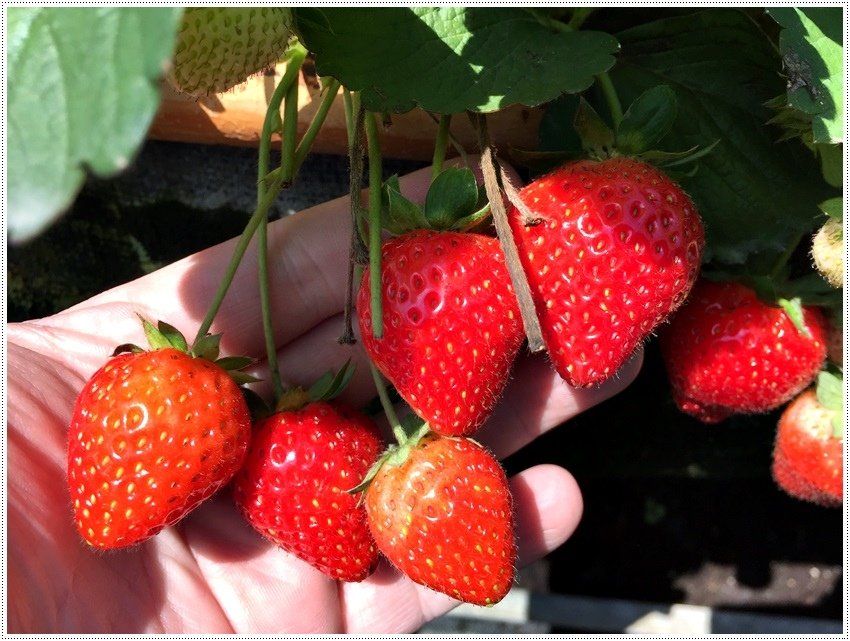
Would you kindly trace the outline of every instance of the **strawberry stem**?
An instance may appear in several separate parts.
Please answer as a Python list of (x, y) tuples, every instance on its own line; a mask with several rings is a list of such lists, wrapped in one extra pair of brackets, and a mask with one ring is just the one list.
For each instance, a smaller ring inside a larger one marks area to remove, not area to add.
[(769, 274), (770, 279), (775, 282), (780, 279), (783, 270), (791, 257), (794, 253), (805, 234), (798, 233), (792, 242), (788, 243), (783, 252), (779, 256), (773, 265)]
[[(256, 231), (267, 218), (271, 206), (278, 195), (286, 178), (283, 172), (278, 173), (267, 188), (265, 182), (269, 175), (267, 171), (262, 174), (258, 186), (258, 203), (239, 239), (205, 316), (197, 332), (194, 342), (198, 342), (207, 335), (229, 289), (238, 268)], [(271, 131), (279, 106), (288, 90), (297, 79), (303, 60), (297, 47), (274, 93), (267, 109), (263, 135), (267, 137), (267, 148), (260, 158), (265, 158), (265, 169), (268, 169), (268, 146), (271, 135)]]
[(596, 77), (610, 111), (611, 120), (616, 132), (623, 118), (623, 109), (615, 88), (607, 72), (602, 72)]
[(355, 283), (360, 279), (355, 277), (356, 266), (366, 262), (367, 253), (362, 226), (363, 216), (361, 198), (361, 193), (363, 178), (363, 124), (365, 113), (360, 104), (359, 94), (345, 90), (343, 94), (348, 141), (349, 169), (349, 196), (352, 225), (345, 308), (343, 334), (337, 339), (340, 344), (353, 344), (355, 340), (352, 322)]
[(370, 368), (375, 385), (382, 408), (394, 435), (400, 445), (404, 443), (407, 439), (407, 435), (398, 418), (386, 389), (386, 384), (382, 375), (373, 362), (370, 361)]
[(442, 169), (450, 134), (451, 114), (443, 114), (440, 116), (432, 163), (432, 182), (440, 173)]
[(369, 257), (372, 327), (373, 337), (380, 339), (383, 334), (383, 322), (381, 284), (381, 204), (382, 158), (375, 114), (368, 112), (365, 116), (365, 127), (368, 146), (369, 172)]
[[(448, 142), (461, 159), (463, 164), (467, 167), (469, 164), (467, 158), (467, 153), (462, 144), (450, 130), (447, 130), (447, 136)], [(426, 113), (438, 126), (438, 133), (441, 119), (430, 112)]]
[(595, 8), (585, 7), (575, 7), (572, 16), (566, 26), (574, 30), (580, 29), (583, 24), (595, 10)]
[(323, 124), (338, 93), (341, 85), (336, 79), (331, 79), (324, 90), (324, 95), (317, 111), (297, 147), (293, 163), (294, 169), (293, 173), (297, 173), (310, 150), (320, 129)]
[[(294, 67), (294, 73), (286, 84), (282, 78), (279, 88), (283, 88), (283, 98), (284, 114), (282, 123), (281, 176), (283, 185), (291, 184), (294, 174), (295, 141), (297, 136), (298, 101), (299, 87), (297, 75), (306, 57), (306, 50), (298, 44), (291, 53), (287, 69)], [(268, 264), (268, 240), (267, 235), (268, 219), (266, 216), (261, 222), (258, 228), (258, 268), (260, 303), (266, 350), (274, 399), (279, 399), (284, 392), (278, 363), (273, 321), (271, 311)], [(268, 107), (261, 136), (258, 169), (258, 203), (266, 193), (265, 177), (268, 172), (272, 127), (281, 104), (281, 98), (276, 91)]]

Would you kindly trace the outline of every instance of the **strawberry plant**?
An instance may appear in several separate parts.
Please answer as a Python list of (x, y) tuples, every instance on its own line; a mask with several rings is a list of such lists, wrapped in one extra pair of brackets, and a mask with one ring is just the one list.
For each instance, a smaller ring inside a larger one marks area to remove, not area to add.
[[(142, 322), (151, 350), (125, 345), (82, 387), (70, 421), (67, 456), (67, 484), (78, 532), (92, 548), (140, 545), (233, 482), (235, 506), (258, 534), (339, 582), (368, 582), (382, 556), (411, 581), (469, 603), (491, 605), (504, 598), (514, 581), (518, 550), (516, 508), (502, 464), (476, 439), (494, 413), (520, 360), (539, 352), (550, 363), (562, 388), (599, 388), (650, 349), (663, 357), (668, 405), (717, 431), (730, 419), (777, 424), (772, 472), (779, 489), (822, 506), (841, 505), (843, 427), (837, 426), (843, 363), (833, 346), (843, 338), (843, 57), (840, 7), (775, 8), (355, 7), (9, 8), (8, 23), (8, 240), (19, 245), (39, 235), (72, 204), (88, 172), (105, 177), (126, 169), (145, 137), (165, 86), (201, 104), (265, 71), (265, 109), (257, 135), (256, 205), (222, 273), (204, 274), (218, 283), (191, 344), (170, 325)], [(291, 244), (270, 243), (268, 211), (281, 192), (294, 183), (336, 108), (341, 115), (350, 181), (349, 268), (338, 276), (347, 295), (337, 341), (365, 361), (380, 405), (352, 408), (336, 399), (351, 371), (347, 367), (308, 390), (284, 384), (275, 337), (298, 320), (272, 314), (275, 292), (268, 269)], [(223, 357), (211, 328), (248, 253), (256, 261), (265, 353)], [(418, 197), (403, 193), (398, 176), (385, 176), (382, 139), (397, 117), (416, 110), (434, 122), (430, 187)], [(535, 148), (519, 147), (493, 124), (499, 112), (518, 107), (538, 116)], [(316, 92), (309, 122), (298, 121), (304, 86)], [(260, 357), (268, 361), (267, 386), (245, 372)], [(385, 425), (396, 441), (385, 448), (377, 425)], [(474, 145), (459, 140), (461, 122), (473, 132)]]

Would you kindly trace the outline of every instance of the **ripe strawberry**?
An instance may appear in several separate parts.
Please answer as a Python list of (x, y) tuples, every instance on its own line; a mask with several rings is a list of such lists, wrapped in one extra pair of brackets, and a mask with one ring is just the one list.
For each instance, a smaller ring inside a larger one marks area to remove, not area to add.
[(807, 501), (826, 506), (841, 506), (843, 502), (843, 435), (834, 434), (832, 422), (836, 412), (820, 403), (814, 389), (808, 389), (795, 398), (784, 410), (779, 421), (773, 455), (772, 474), (777, 484), (790, 495)]
[(660, 347), (672, 387), (674, 399), (680, 409), (708, 423), (718, 422), (735, 413), (758, 413), (775, 409), (789, 400), (810, 384), (826, 360), (826, 322), (821, 310), (811, 307), (802, 307), (802, 329), (798, 329), (784, 308), (763, 303), (753, 290), (739, 283), (729, 282), (720, 283), (703, 280), (697, 283), (687, 303), (660, 334)]
[(67, 476), (77, 527), (86, 543), (96, 548), (118, 548), (140, 543), (181, 518), (229, 481), (243, 462), (250, 436), (250, 414), (240, 388), (222, 366), (173, 347), (163, 347), (149, 351), (124, 352), (113, 357), (89, 379), (76, 401), (70, 425), (67, 464)]
[(404, 453), (397, 462), (389, 458), (379, 469), (365, 490), (365, 501), (369, 526), (379, 549), (400, 571), (416, 582), (465, 602), (481, 605), (492, 605), (504, 597), (512, 585), (516, 555), (513, 526), (512, 499), (504, 471), (491, 454), (476, 442), (466, 438), (442, 437), (429, 433), (411, 448), (403, 446), (395, 451)]
[(492, 411), (506, 384), (513, 361), (524, 338), (524, 330), (500, 246), (496, 238), (470, 233), (421, 230), (403, 234), (383, 243), (382, 252), (383, 337), (375, 338), (372, 332), (371, 299), (368, 268), (364, 273), (357, 300), (358, 318), (363, 344), (370, 358), (417, 414), (429, 422), (432, 430), (445, 435), (468, 435), (478, 429)]
[(525, 186), (518, 195), (533, 217), (528, 219), (513, 205), (509, 212), (511, 227), (532, 293), (548, 353), (559, 374), (573, 386), (597, 385), (615, 373), (651, 331), (684, 301), (697, 275), (704, 243), (703, 225), (694, 205), (680, 187), (660, 171), (635, 158), (617, 157), (602, 161), (582, 161), (569, 163)]
[(290, 8), (268, 7), (187, 7), (184, 11), (173, 58), (173, 65), (167, 76), (173, 87), (179, 91), (196, 97), (225, 91), (245, 81), (250, 76), (277, 62), (286, 49), (291, 32), (292, 15)]
[(335, 579), (347, 581), (361, 581), (371, 574), (378, 562), (378, 553), (367, 526), (365, 510), (358, 497), (347, 491), (357, 485), (380, 455), (383, 445), (377, 427), (371, 419), (338, 403), (321, 401), (309, 403), (300, 409), (277, 412), (257, 423), (246, 462), (234, 480), (234, 500), (250, 524), (267, 538)]

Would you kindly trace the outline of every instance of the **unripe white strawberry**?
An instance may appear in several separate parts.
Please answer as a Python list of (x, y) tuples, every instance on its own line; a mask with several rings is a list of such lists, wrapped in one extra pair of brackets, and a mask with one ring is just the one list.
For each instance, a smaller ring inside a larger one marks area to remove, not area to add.
[(184, 12), (173, 59), (173, 65), (166, 78), (177, 91), (197, 97), (225, 91), (243, 82), (250, 76), (275, 63), (285, 51), (291, 34), (292, 15), (290, 8), (270, 7), (188, 7)]
[(844, 250), (842, 221), (830, 217), (814, 236), (812, 247), (812, 256), (816, 268), (831, 285), (837, 288), (844, 287)]

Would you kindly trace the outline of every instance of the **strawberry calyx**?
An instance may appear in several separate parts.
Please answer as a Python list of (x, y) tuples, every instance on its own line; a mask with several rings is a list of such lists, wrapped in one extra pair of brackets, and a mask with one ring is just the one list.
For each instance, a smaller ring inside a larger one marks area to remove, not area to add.
[(240, 386), (256, 382), (260, 380), (242, 370), (257, 362), (253, 358), (245, 356), (220, 356), (220, 347), (221, 334), (213, 335), (207, 334), (196, 340), (194, 344), (190, 345), (183, 334), (175, 327), (163, 321), (159, 321), (155, 325), (140, 315), (138, 315), (143, 327), (144, 333), (148, 343), (149, 350), (132, 343), (121, 344), (114, 349), (112, 356), (116, 356), (123, 353), (139, 353), (164, 349), (175, 349), (190, 356), (210, 361), (222, 369)]
[(431, 431), (430, 426), (418, 416), (411, 414), (400, 421), (404, 432), (404, 438), (397, 443), (391, 444), (375, 462), (358, 485), (347, 491), (351, 494), (363, 493), (380, 470), (384, 465), (401, 466), (408, 458), (413, 450), (427, 437), (436, 437), (435, 433)]
[(296, 411), (313, 402), (328, 401), (336, 397), (345, 389), (355, 372), (355, 368), (350, 359), (337, 371), (329, 370), (308, 389), (298, 386), (287, 389), (281, 395), (275, 405), (275, 412)]
[(394, 175), (384, 182), (381, 187), (381, 219), (382, 227), (391, 233), (397, 235), (418, 229), (468, 231), (486, 219), (491, 214), (485, 190), (480, 190), (472, 171), (466, 167), (450, 167), (442, 170), (433, 180), (426, 195), (424, 204), (420, 205), (411, 201), (401, 194), (398, 176)]
[(818, 403), (831, 413), (832, 438), (843, 438), (844, 431), (843, 418), (844, 399), (843, 388), (843, 373), (837, 368), (828, 368), (818, 374), (816, 384), (816, 394)]
[[(692, 175), (696, 172), (696, 161), (709, 154), (720, 141), (719, 139), (706, 147), (695, 146), (685, 150), (676, 151), (662, 150), (657, 147), (673, 127), (678, 111), (678, 100), (675, 92), (669, 85), (658, 85), (645, 91), (634, 100), (622, 115), (612, 119), (614, 123), (610, 125), (582, 95), (567, 110), (572, 112), (572, 127), (577, 135), (570, 148), (543, 152), (520, 150), (514, 150), (514, 158), (524, 165), (544, 170), (567, 162), (588, 159), (600, 161), (616, 157), (632, 157), (656, 166), (675, 180)], [(685, 165), (693, 165), (685, 170)]]

